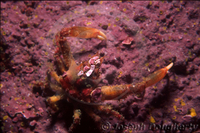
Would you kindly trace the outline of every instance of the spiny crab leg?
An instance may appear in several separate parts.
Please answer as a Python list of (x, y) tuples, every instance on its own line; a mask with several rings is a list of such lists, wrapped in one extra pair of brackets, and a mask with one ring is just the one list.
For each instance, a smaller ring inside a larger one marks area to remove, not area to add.
[[(162, 79), (164, 78), (167, 73), (167, 72), (173, 65), (173, 63), (170, 63), (169, 65), (161, 69), (156, 71), (152, 74), (147, 77), (141, 82), (134, 85), (134, 84), (121, 85), (111, 86), (105, 86), (101, 87), (100, 93), (101, 97), (101, 101), (108, 100), (121, 99), (127, 96), (134, 93), (135, 94), (141, 94), (145, 89), (146, 88), (156, 83)], [(91, 92), (91, 95), (95, 95), (99, 93), (99, 92), (95, 90)]]
[(58, 109), (57, 104), (54, 104), (61, 99), (62, 99), (62, 96), (58, 95), (54, 95), (54, 96), (49, 97), (46, 101), (49, 103), (52, 109), (57, 111), (59, 108)]
[(76, 126), (80, 124), (81, 116), (81, 110), (79, 109), (75, 109), (74, 112), (73, 118), (73, 122), (70, 127), (69, 130), (72, 132), (76, 127)]

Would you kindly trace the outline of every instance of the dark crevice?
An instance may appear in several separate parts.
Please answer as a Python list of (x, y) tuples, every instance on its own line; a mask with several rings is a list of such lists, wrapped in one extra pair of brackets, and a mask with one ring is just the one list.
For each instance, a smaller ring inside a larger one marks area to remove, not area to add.
[(162, 90), (163, 91), (157, 92), (159, 91), (156, 92), (155, 90), (155, 95), (157, 96), (154, 96), (154, 97), (149, 104), (156, 108), (159, 108), (165, 105), (165, 102), (168, 101), (169, 97), (170, 99), (170, 93), (169, 89), (171, 88), (170, 85), (169, 77), (170, 76), (166, 75), (167, 81), (167, 83)]
[(0, 62), (0, 73), (6, 70), (6, 69), (10, 71), (10, 72), (14, 72), (13, 71), (12, 67), (10, 63), (11, 61), (10, 52), (8, 52), (6, 51), (10, 48), (7, 43), (3, 35), (2, 34), (1, 32), (0, 34), (0, 57), (1, 55)]

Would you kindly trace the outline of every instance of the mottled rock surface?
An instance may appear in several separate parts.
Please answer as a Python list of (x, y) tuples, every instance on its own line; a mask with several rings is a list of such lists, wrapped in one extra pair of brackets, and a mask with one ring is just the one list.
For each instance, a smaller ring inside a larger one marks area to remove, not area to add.
[[(0, 112), (0, 124), (2, 132), (45, 133), (53, 132), (56, 133), (67, 133), (72, 120), (73, 111), (70, 104), (66, 106), (66, 114), (61, 114), (53, 113), (47, 104), (46, 99), (52, 93), (47, 94), (40, 89), (34, 89), (33, 86), (34, 81), (44, 81), (49, 65), (54, 60), (53, 55), (55, 48), (53, 43), (54, 35), (64, 27), (79, 26), (86, 26), (99, 29), (106, 34), (108, 40), (103, 43), (95, 39), (88, 39), (68, 38), (73, 54), (78, 63), (87, 59), (99, 51), (105, 58), (101, 68), (102, 74), (102, 80), (99, 86), (108, 85), (124, 84), (142, 81), (142, 78), (174, 61), (174, 65), (167, 76), (162, 80), (153, 86), (147, 88), (143, 100), (136, 98), (132, 95), (121, 101), (106, 101), (122, 114), (126, 118), (123, 122), (113, 117), (99, 113), (102, 118), (102, 127), (105, 132), (140, 132), (140, 133), (165, 131), (186, 133), (189, 132), (200, 132), (200, 27), (200, 2), (196, 1), (122, 1), (109, 2), (103, 1), (91, 2), (87, 3), (84, 1), (67, 1), (48, 2), (44, 1), (26, 2), (8, 2), (1, 2), (1, 42), (0, 46), (1, 54), (0, 62), (1, 66), (0, 70), (1, 74), (0, 79), (0, 95), (1, 99)], [(93, 120), (83, 112), (82, 117), (81, 124), (74, 132), (80, 133), (85, 132), (101, 132), (95, 125)]]

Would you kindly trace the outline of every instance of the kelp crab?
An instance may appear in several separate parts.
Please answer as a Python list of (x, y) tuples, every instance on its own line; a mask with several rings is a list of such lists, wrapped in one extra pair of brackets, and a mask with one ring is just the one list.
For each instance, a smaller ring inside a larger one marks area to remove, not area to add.
[(57, 47), (54, 54), (56, 65), (58, 70), (61, 74), (52, 68), (48, 69), (48, 74), (56, 80), (58, 84), (53, 84), (48, 80), (45, 82), (39, 82), (35, 83), (35, 86), (44, 86), (45, 89), (49, 88), (57, 93), (57, 95), (52, 96), (46, 99), (51, 108), (56, 111), (59, 110), (58, 101), (65, 99), (73, 105), (74, 109), (73, 122), (68, 130), (73, 131), (76, 126), (80, 124), (81, 116), (81, 110), (83, 110), (98, 124), (99, 128), (101, 123), (101, 117), (95, 114), (94, 110), (98, 110), (105, 113), (109, 115), (112, 115), (122, 120), (125, 118), (117, 111), (113, 110), (110, 105), (101, 104), (106, 100), (117, 100), (122, 99), (131, 94), (144, 94), (145, 88), (149, 87), (164, 78), (168, 70), (174, 65), (171, 63), (167, 66), (161, 69), (156, 71), (152, 74), (145, 78), (142, 82), (134, 84), (130, 84), (110, 86), (106, 86), (98, 87), (98, 83), (100, 82), (100, 67), (103, 61), (104, 57), (101, 57), (99, 53), (95, 54), (89, 61), (85, 61), (78, 65), (76, 63), (70, 50), (70, 45), (67, 41), (66, 37), (91, 38), (96, 38), (102, 40), (106, 40), (107, 38), (105, 34), (99, 30), (94, 28), (84, 27), (79, 27), (75, 26), (70, 28), (64, 28), (59, 32), (55, 35), (55, 42)]

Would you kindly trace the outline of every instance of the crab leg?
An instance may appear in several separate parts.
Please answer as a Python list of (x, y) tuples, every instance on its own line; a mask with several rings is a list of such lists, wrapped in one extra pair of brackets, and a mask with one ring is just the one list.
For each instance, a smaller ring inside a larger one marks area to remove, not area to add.
[(106, 112), (107, 114), (112, 115), (119, 119), (123, 120), (124, 118), (120, 113), (114, 110), (113, 110), (111, 106), (105, 106), (101, 105), (103, 106), (98, 106), (98, 110), (103, 111), (101, 112)]
[(49, 71), (49, 72), (52, 77), (59, 83), (60, 83), (60, 81), (62, 78), (58, 76), (56, 72), (52, 70)]
[(61, 56), (55, 56), (56, 62), (56, 64), (59, 70), (63, 73), (67, 70), (64, 68), (66, 68), (65, 65), (60, 57)]
[(74, 112), (73, 118), (73, 122), (70, 127), (69, 130), (72, 131), (76, 128), (76, 126), (80, 124), (81, 116), (81, 110), (79, 109), (75, 109)]
[(63, 37), (60, 32), (58, 33), (57, 33), (55, 37), (56, 39), (56, 44), (58, 47), (57, 51), (55, 52), (55, 56), (60, 56), (61, 59), (61, 57), (60, 53), (62, 53), (62, 58), (63, 56), (64, 63), (67, 68), (69, 68), (71, 61), (72, 60), (74, 60), (71, 52), (70, 49), (69, 43), (68, 43), (66, 38), (63, 38)]
[[(167, 73), (167, 72), (173, 65), (173, 63), (172, 63), (167, 66), (157, 71), (156, 71), (152, 74), (147, 77), (141, 82), (134, 85), (134, 84), (121, 85), (111, 86), (103, 86), (101, 89), (101, 100), (107, 100), (120, 99), (125, 97), (131, 93), (140, 93), (144, 92), (145, 88), (146, 88), (158, 82), (162, 79), (164, 78)], [(92, 94), (95, 90), (91, 93), (92, 96)]]
[(46, 100), (48, 102), (52, 109), (56, 111), (60, 109), (58, 107), (56, 103), (56, 102), (62, 99), (63, 98), (59, 95), (55, 95), (50, 97)]

